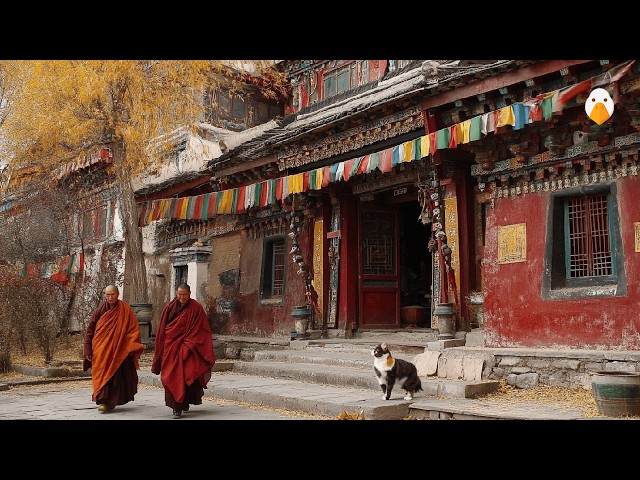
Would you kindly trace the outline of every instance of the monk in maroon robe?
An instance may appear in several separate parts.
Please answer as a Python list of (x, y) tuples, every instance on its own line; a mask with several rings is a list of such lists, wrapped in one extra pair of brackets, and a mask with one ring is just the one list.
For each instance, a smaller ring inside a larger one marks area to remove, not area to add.
[(123, 405), (133, 400), (138, 388), (138, 379), (139, 359), (144, 350), (144, 344), (142, 344), (138, 321), (134, 312), (130, 306), (119, 298), (119, 289), (114, 285), (108, 285), (104, 291), (105, 300), (93, 313), (85, 333), (83, 351), (83, 371), (91, 370), (93, 391), (92, 398), (98, 405), (98, 410), (102, 413), (112, 410), (118, 405)]
[(189, 411), (189, 404), (200, 405), (216, 359), (213, 347), (212, 333), (207, 315), (201, 304), (190, 297), (190, 288), (186, 283), (177, 286), (176, 297), (164, 307), (156, 335), (154, 357), (151, 369), (152, 373), (161, 375), (161, 382), (165, 391), (165, 405), (173, 409), (173, 418), (181, 418), (182, 412)]

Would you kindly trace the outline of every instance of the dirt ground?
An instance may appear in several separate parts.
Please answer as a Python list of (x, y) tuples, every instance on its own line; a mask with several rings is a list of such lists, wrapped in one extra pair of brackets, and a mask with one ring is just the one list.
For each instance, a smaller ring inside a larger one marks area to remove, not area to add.
[[(531, 388), (519, 389), (503, 383), (499, 391), (484, 397), (489, 400), (510, 403), (531, 401), (551, 403), (558, 406), (579, 407), (584, 413), (583, 418), (593, 418), (600, 417), (596, 404), (591, 391), (579, 388), (572, 389), (559, 387), (539, 386)], [(54, 354), (54, 360), (82, 360), (82, 346), (83, 340), (79, 334), (61, 339)], [(44, 360), (44, 355), (35, 349), (31, 349), (27, 356), (15, 348), (11, 355), (13, 365), (23, 365), (41, 368), (49, 366)], [(0, 382), (21, 379), (30, 379), (31, 377), (14, 372), (0, 373)], [(151, 361), (153, 357), (153, 351), (143, 353), (140, 363), (140, 369), (149, 370)]]
[[(58, 340), (57, 346), (53, 356), (53, 361), (82, 361), (83, 343), (83, 337), (80, 335), (74, 335), (67, 337), (63, 337)], [(44, 355), (35, 347), (30, 345), (27, 350), (27, 354), (25, 354), (17, 347), (13, 348), (11, 354), (11, 361), (13, 365), (20, 365), (38, 368), (46, 368), (52, 366), (44, 361)], [(35, 378), (15, 372), (0, 373), (0, 381), (25, 380)], [(150, 370), (150, 364), (153, 358), (153, 351), (143, 353), (140, 362), (140, 369)]]

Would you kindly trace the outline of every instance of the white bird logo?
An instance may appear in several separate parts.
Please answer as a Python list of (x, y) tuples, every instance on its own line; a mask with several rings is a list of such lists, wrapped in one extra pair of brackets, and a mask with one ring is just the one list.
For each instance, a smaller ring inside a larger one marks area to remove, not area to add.
[(602, 88), (595, 88), (591, 93), (585, 104), (585, 111), (589, 117), (596, 123), (600, 125), (609, 119), (613, 113), (614, 109), (614, 103), (608, 91)]

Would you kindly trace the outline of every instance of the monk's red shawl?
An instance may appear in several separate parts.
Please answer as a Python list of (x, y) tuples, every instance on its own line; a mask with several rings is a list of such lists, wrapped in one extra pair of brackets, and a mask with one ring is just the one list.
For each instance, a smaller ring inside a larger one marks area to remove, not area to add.
[(211, 371), (216, 359), (213, 347), (212, 334), (208, 318), (201, 304), (191, 298), (183, 307), (177, 298), (166, 305), (162, 313), (156, 337), (154, 356), (151, 371), (156, 374), (161, 374), (161, 381), (165, 389), (169, 390), (178, 404), (185, 400), (185, 387), (199, 381), (204, 389), (211, 377)]

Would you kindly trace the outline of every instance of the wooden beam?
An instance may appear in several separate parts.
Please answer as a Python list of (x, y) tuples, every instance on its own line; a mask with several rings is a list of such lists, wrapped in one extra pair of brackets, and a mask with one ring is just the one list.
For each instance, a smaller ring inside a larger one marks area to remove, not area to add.
[(277, 162), (276, 154), (272, 154), (263, 157), (257, 160), (250, 161), (246, 161), (235, 164), (225, 168), (217, 169), (214, 165), (213, 169), (215, 176), (219, 178), (221, 177), (228, 176), (241, 172)]
[(206, 184), (210, 181), (210, 175), (206, 175), (198, 178), (186, 183), (180, 183), (174, 186), (157, 191), (147, 195), (136, 196), (136, 201), (148, 201), (152, 200), (172, 197), (175, 195)]
[(594, 60), (554, 60), (524, 67), (512, 72), (510, 72), (474, 82), (462, 87), (455, 88), (452, 90), (424, 98), (421, 102), (421, 109), (425, 111), (440, 106), (465, 98), (487, 93), (541, 76), (558, 71), (564, 68), (591, 62)]

